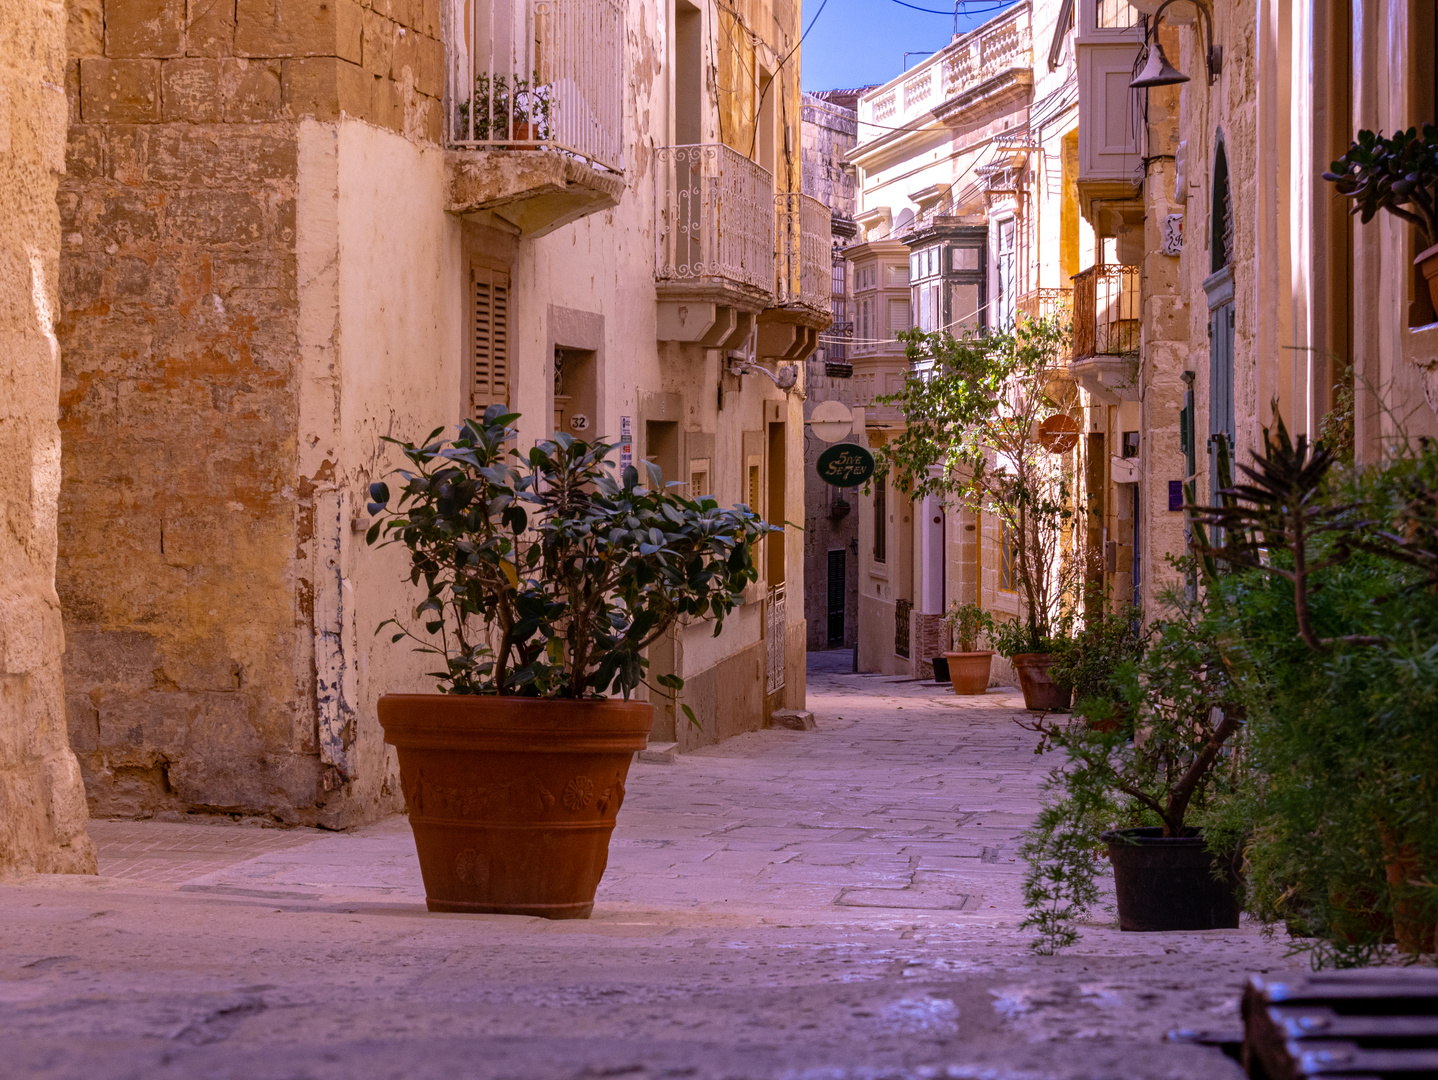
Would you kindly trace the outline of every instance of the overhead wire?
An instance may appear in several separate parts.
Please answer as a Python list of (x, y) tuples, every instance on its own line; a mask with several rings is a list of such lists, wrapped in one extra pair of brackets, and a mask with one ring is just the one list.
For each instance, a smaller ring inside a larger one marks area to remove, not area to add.
[(928, 8), (909, 3), (905, 0), (893, 0), (897, 5), (921, 12), (949, 16), (953, 16), (960, 13), (968, 15), (977, 14), (983, 14), (1004, 9), (1013, 6), (1013, 1), (992, 3), (988, 6), (974, 10), (969, 9), (967, 5), (975, 0), (959, 0), (954, 9), (948, 10), (941, 10)]

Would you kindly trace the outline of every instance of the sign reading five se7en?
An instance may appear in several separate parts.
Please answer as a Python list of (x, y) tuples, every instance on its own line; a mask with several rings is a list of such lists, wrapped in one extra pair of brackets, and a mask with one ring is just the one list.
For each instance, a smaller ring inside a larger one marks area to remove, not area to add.
[(851, 443), (839, 443), (829, 447), (820, 454), (817, 463), (817, 472), (820, 479), (833, 486), (852, 487), (866, 483), (874, 473), (875, 465), (874, 458), (867, 449)]

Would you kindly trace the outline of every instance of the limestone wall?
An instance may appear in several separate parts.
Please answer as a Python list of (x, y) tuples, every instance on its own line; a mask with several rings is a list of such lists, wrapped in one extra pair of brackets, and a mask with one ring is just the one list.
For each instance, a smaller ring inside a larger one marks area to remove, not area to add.
[(94, 873), (96, 855), (85, 830), (87, 815), (79, 769), (66, 741), (61, 670), (64, 641), (55, 587), (56, 508), (60, 477), (60, 434), (56, 422), (61, 357), (53, 328), (58, 305), (60, 228), (55, 201), (56, 183), (64, 165), (65, 104), (61, 86), (64, 68), (64, 11), (61, 3), (42, 0), (0, 0), (0, 191), (0, 355), (0, 585), (0, 877), (19, 871)]
[[(378, 463), (373, 418), (411, 421), (405, 388), (375, 383), (373, 369), (411, 347), (434, 355), (447, 327), (412, 303), (407, 310), (431, 332), (406, 339), (407, 319), (375, 296), (404, 297), (396, 280), (432, 249), (395, 234), (404, 216), (375, 211), (375, 185), (429, 176), (429, 188), (411, 187), (437, 227), (445, 225), (434, 147), (439, 136), (443, 65), (438, 1), (246, 0), (201, 9), (180, 1), (70, 0), (69, 173), (61, 187), (64, 369), (61, 422), (65, 437), (59, 579), (69, 637), (68, 719), (95, 813), (124, 815), (196, 810), (344, 824), (398, 805), (380, 766), (356, 786), (356, 690), (321, 731), (318, 682), (355, 678), (359, 636), (351, 572), (354, 493)], [(456, 416), (457, 356), (447, 372), (421, 380), (420, 398), (441, 380), (444, 409), (420, 405), (425, 429)], [(340, 311), (352, 318), (352, 368), (342, 371), (338, 345)], [(316, 657), (315, 636), (350, 645), (344, 658)], [(356, 254), (357, 275), (339, 275), (341, 246)], [(430, 260), (431, 283), (413, 282), (428, 303), (441, 264)], [(371, 133), (342, 141), (343, 125)], [(385, 753), (374, 732), (368, 753)]]

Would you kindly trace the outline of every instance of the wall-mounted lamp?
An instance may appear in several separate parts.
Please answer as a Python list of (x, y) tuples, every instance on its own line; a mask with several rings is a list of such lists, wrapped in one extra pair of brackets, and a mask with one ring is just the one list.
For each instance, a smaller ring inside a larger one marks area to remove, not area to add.
[[(1147, 60), (1141, 73), (1128, 85), (1132, 88), (1147, 88), (1174, 85), (1190, 81), (1188, 76), (1174, 67), (1169, 61), (1157, 39), (1157, 29), (1164, 12), (1170, 5), (1181, 0), (1164, 0), (1152, 18), (1144, 41), (1148, 49)], [(1216, 82), (1222, 68), (1222, 47), (1213, 45), (1212, 12), (1203, 0), (1182, 0), (1192, 3), (1199, 13), (1199, 19), (1206, 31), (1207, 51), (1205, 59), (1209, 86)]]
[(775, 372), (762, 365), (739, 355), (731, 355), (728, 362), (728, 370), (731, 375), (738, 376), (754, 373), (760, 373), (768, 377), (777, 388), (787, 393), (798, 383), (798, 365), (783, 365)]

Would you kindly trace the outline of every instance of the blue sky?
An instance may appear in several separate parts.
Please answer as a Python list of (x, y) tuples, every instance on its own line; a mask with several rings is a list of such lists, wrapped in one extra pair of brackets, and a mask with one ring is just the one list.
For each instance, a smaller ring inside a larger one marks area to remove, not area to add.
[[(936, 9), (949, 8), (946, 14), (931, 14), (907, 8), (891, 0), (829, 0), (813, 30), (803, 44), (801, 55), (801, 83), (806, 92), (886, 82), (904, 70), (903, 55), (905, 51), (936, 50), (949, 43), (953, 32), (952, 0), (908, 0), (916, 6)], [(959, 17), (960, 33), (994, 16), (1001, 6), (990, 0), (971, 0), (963, 5), (978, 13)], [(823, 0), (802, 0), (803, 23), (806, 28)], [(922, 56), (909, 56), (909, 67), (922, 60)]]

